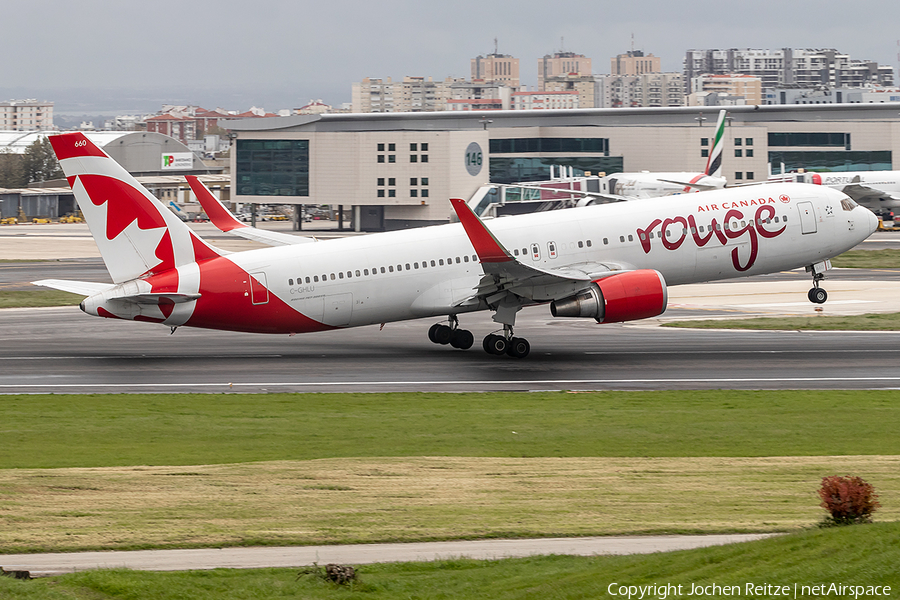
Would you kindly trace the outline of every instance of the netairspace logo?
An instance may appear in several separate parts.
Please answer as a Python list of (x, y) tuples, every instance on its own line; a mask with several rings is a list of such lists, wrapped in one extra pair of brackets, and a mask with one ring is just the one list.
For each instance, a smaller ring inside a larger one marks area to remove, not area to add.
[(796, 583), (784, 585), (778, 584), (745, 582), (741, 585), (723, 585), (715, 583), (705, 585), (691, 584), (670, 584), (630, 585), (613, 582), (607, 587), (607, 593), (611, 596), (618, 596), (632, 600), (652, 599), (663, 600), (673, 597), (735, 596), (758, 597), (781, 597), (792, 598), (832, 596), (836, 598), (847, 598), (886, 597), (891, 595), (891, 586), (853, 585), (841, 583), (824, 583), (808, 585)]

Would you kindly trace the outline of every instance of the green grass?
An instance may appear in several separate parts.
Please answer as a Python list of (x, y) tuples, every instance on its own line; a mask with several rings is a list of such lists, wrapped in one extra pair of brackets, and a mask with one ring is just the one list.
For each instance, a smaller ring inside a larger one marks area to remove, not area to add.
[(807, 330), (832, 331), (836, 330), (857, 331), (895, 331), (900, 329), (900, 313), (874, 313), (861, 315), (834, 316), (786, 317), (768, 317), (737, 319), (679, 321), (664, 323), (662, 327), (674, 327), (704, 329), (736, 329), (759, 330)]
[[(12, 600), (180, 599), (207, 600), (226, 598), (393, 599), (399, 598), (468, 599), (552, 599), (562, 600), (606, 597), (625, 600), (627, 596), (610, 596), (607, 590), (624, 585), (681, 585), (680, 592), (668, 597), (685, 597), (694, 585), (740, 586), (741, 597), (747, 596), (747, 584), (789, 586), (791, 598), (795, 587), (835, 583), (856, 586), (891, 586), (890, 593), (878, 598), (894, 598), (900, 588), (900, 524), (891, 523), (807, 531), (757, 542), (650, 555), (582, 557), (557, 556), (502, 560), (478, 560), (454, 559), (423, 563), (367, 565), (359, 567), (359, 581), (352, 586), (339, 586), (310, 575), (298, 576), (298, 569), (222, 570), (160, 573), (119, 570), (93, 571), (23, 582), (0, 577), (0, 597)], [(800, 587), (798, 598), (845, 598), (854, 596), (812, 594)]]
[(886, 269), (893, 268), (900, 268), (900, 250), (892, 249), (884, 249), (882, 250), (851, 250), (832, 259), (832, 263), (833, 267), (846, 268)]
[(850, 454), (900, 455), (900, 391), (710, 391), (680, 392), (510, 393), (458, 394), (400, 393), (378, 394), (11, 395), (3, 397), (4, 414), (17, 416), (0, 422), (0, 468), (99, 467), (141, 465), (197, 465), (349, 457), (405, 457), (430, 456), (497, 457), (808, 456)]
[(0, 309), (5, 308), (22, 308), (45, 307), (77, 305), (84, 299), (84, 295), (71, 293), (55, 290), (23, 290), (21, 291), (0, 291)]

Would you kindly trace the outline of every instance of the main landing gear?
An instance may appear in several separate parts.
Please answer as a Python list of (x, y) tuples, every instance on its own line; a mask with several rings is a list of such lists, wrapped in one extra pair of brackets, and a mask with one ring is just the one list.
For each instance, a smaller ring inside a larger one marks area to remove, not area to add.
[(808, 299), (813, 303), (818, 304), (822, 304), (826, 302), (828, 296), (826, 290), (819, 287), (821, 282), (825, 277), (824, 272), (818, 271), (815, 265), (807, 267), (807, 271), (813, 273), (813, 288), (810, 289), (808, 293)]
[[(491, 333), (483, 339), (483, 348), (488, 354), (499, 355), (506, 355), (516, 358), (525, 358), (530, 352), (530, 343), (524, 338), (514, 337), (512, 326), (504, 325), (503, 334)], [(457, 317), (450, 315), (449, 324), (437, 323), (431, 326), (428, 332), (429, 340), (437, 344), (446, 345), (463, 350), (471, 348), (474, 342), (474, 336), (470, 331), (459, 328)]]
[(518, 337), (514, 337), (512, 326), (504, 325), (504, 330), (502, 335), (492, 333), (485, 337), (483, 341), (483, 348), (488, 354), (501, 355), (505, 354), (514, 358), (525, 358), (530, 352), (530, 344), (526, 339)]
[(458, 320), (455, 315), (451, 315), (449, 319), (449, 325), (438, 323), (432, 325), (428, 332), (428, 337), (433, 343), (452, 346), (452, 347), (464, 350), (471, 348), (474, 342), (474, 336), (470, 331), (458, 328)]

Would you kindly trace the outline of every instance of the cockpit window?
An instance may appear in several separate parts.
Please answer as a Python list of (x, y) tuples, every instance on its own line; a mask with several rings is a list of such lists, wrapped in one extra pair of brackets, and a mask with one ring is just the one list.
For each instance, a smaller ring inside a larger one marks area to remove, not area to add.
[(853, 200), (848, 197), (846, 197), (841, 200), (841, 206), (844, 211), (851, 211), (859, 205)]

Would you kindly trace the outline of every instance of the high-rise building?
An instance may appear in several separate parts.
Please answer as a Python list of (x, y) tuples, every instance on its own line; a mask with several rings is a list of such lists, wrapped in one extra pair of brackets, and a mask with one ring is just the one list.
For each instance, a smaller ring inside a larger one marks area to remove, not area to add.
[(471, 60), (471, 82), (482, 81), (486, 83), (499, 83), (517, 90), (520, 86), (519, 67), (519, 59), (508, 55), (495, 53), (484, 56), (479, 55)]
[(661, 72), (661, 59), (652, 54), (644, 55), (643, 51), (638, 51), (632, 50), (624, 54), (620, 54), (610, 60), (611, 64), (610, 71), (611, 75), (640, 75), (646, 73), (656, 73)]
[(569, 75), (591, 75), (591, 59), (583, 55), (570, 52), (558, 52), (551, 55), (546, 55), (542, 58), (538, 60), (538, 91), (545, 91), (544, 80), (554, 77)]
[(752, 49), (708, 49), (687, 51), (683, 66), (687, 93), (698, 90), (689, 89), (694, 78), (700, 75), (738, 73), (760, 77), (763, 89), (788, 86), (809, 87), (823, 86), (832, 87), (858, 87), (869, 84), (888, 86), (894, 85), (892, 66), (882, 66), (873, 61), (854, 59), (833, 49), (799, 49), (783, 48), (776, 50)]
[(54, 129), (53, 120), (53, 102), (42, 102), (32, 99), (25, 100), (13, 100), (5, 102), (0, 102), (0, 130), (13, 131), (46, 131)]

